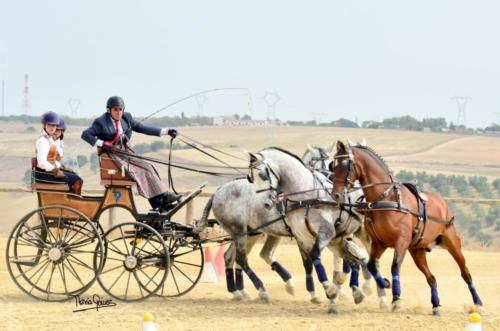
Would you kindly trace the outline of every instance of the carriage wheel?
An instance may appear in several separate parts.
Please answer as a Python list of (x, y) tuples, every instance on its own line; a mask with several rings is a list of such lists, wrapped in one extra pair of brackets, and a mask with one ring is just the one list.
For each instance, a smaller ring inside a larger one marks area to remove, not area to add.
[(112, 227), (104, 234), (103, 238), (106, 254), (102, 269), (97, 280), (105, 292), (115, 299), (125, 301), (140, 301), (150, 296), (159, 290), (166, 279), (170, 262), (167, 246), (158, 232), (148, 225), (137, 222), (126, 222)]
[(189, 292), (198, 282), (203, 271), (204, 259), (203, 249), (199, 240), (190, 240), (193, 238), (177, 238), (169, 237), (166, 242), (170, 252), (170, 265), (169, 276), (161, 288), (157, 293), (158, 296), (167, 297), (176, 297), (181, 296)]
[(102, 266), (102, 259), (103, 243), (96, 227), (88, 218), (75, 209), (63, 206), (48, 206), (34, 210), (21, 219), (12, 230), (7, 243), (7, 266), (9, 273), (13, 280), (20, 289), (32, 297), (46, 301), (64, 301), (82, 293), (92, 285), (96, 278), (99, 269), (93, 266)]

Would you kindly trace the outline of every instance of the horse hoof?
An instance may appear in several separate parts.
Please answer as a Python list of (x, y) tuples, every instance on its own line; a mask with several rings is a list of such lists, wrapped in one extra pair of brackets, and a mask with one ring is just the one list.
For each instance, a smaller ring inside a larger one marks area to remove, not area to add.
[(235, 292), (230, 292), (233, 296), (232, 300), (233, 299), (235, 301), (242, 301), (243, 299), (243, 298), (242, 294), (238, 291), (233, 291)]
[(287, 293), (293, 296), (295, 296), (295, 285), (293, 279), (289, 279), (286, 283), (285, 285), (285, 289)]
[(379, 306), (380, 309), (384, 311), (390, 311), (390, 307), (386, 299), (386, 297), (380, 297)]
[(432, 312), (434, 316), (441, 316), (441, 309), (438, 305), (438, 307), (433, 307)]
[(323, 284), (327, 298), (332, 299), (333, 299), (336, 297), (337, 291), (337, 287), (327, 281), (326, 280)]
[(328, 309), (328, 314), (331, 315), (337, 315), (338, 313), (337, 309), (335, 308), (337, 307), (331, 306)]
[(392, 311), (395, 312), (400, 310), (401, 308), (401, 299), (398, 299), (392, 302)]
[(362, 291), (357, 288), (355, 288), (353, 292), (353, 296), (355, 304), (359, 304), (364, 301), (365, 296)]
[(349, 276), (345, 273), (343, 272), (339, 272), (334, 275), (334, 282), (337, 284), (341, 285), (345, 283), (348, 277), (346, 276)]
[(270, 298), (267, 292), (265, 291), (267, 290), (259, 290), (259, 296), (260, 300), (264, 303), (268, 303), (270, 302)]
[(321, 304), (322, 302), (320, 298), (319, 300), (319, 298), (315, 296), (316, 297), (311, 297), (310, 302), (314, 304)]
[(481, 305), (475, 305), (474, 307), (474, 311), (481, 315), (482, 316), (487, 315), (485, 308)]
[(243, 300), (252, 300), (252, 298), (249, 294), (245, 289), (243, 289), (239, 291), (241, 295)]
[(363, 293), (367, 296), (371, 296), (373, 293), (373, 291), (372, 282), (368, 280), (364, 282), (362, 288)]

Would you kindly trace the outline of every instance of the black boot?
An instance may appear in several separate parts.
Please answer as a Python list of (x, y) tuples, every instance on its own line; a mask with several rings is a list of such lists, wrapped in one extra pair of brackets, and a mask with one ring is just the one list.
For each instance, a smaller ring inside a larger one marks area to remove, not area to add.
[(148, 199), (151, 206), (153, 210), (160, 210), (162, 207), (162, 203), (164, 196), (164, 194), (159, 194), (161, 195), (158, 195), (149, 199)]
[(168, 192), (167, 192), (162, 195), (161, 210), (163, 212), (169, 211), (177, 205), (175, 202), (177, 202), (181, 199), (182, 195)]

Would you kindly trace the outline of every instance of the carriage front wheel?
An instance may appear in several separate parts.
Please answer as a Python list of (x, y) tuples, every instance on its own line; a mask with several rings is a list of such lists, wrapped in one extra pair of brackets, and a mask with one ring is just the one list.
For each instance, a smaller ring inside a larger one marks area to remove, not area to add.
[(102, 263), (103, 242), (98, 231), (93, 222), (77, 210), (64, 206), (45, 206), (37, 209), (29, 213), (18, 222), (12, 231), (7, 242), (6, 259), (7, 268), (11, 277), (18, 287), (27, 294), (34, 298), (46, 301), (64, 301), (82, 293), (92, 285)]
[(140, 301), (156, 293), (163, 285), (167, 276), (170, 263), (169, 250), (160, 234), (151, 227), (143, 223), (135, 222), (125, 222), (112, 227), (102, 236), (106, 254), (102, 269), (98, 277), (98, 282), (106, 293), (117, 300), (126, 301)]

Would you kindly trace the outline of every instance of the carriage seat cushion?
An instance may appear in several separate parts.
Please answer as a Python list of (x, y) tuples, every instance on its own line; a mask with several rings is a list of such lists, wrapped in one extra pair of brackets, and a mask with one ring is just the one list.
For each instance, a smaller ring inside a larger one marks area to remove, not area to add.
[(110, 158), (109, 154), (105, 153), (100, 153), (100, 171), (101, 183), (102, 185), (125, 186), (132, 186), (136, 184), (136, 183), (130, 176), (126, 171), (122, 174), (122, 169), (117, 163), (117, 162)]
[[(59, 191), (68, 192), (70, 189), (68, 184), (63, 182), (59, 183), (55, 182), (51, 183), (41, 182), (35, 182), (30, 186), (32, 186), (32, 190), (38, 190)], [(35, 169), (38, 165), (36, 156), (31, 159), (31, 165), (32, 171), (36, 171)]]

